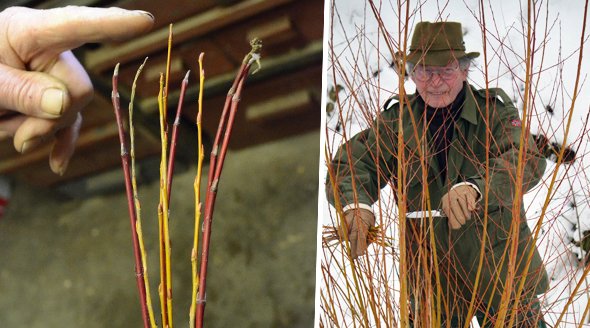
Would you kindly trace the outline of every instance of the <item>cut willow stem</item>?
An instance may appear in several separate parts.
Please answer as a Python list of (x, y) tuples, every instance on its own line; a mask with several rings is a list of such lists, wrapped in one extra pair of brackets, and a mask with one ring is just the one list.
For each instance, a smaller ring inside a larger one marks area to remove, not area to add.
[(120, 96), (118, 90), (118, 80), (119, 64), (117, 64), (114, 71), (112, 82), (113, 87), (111, 96), (119, 133), (122, 167), (124, 176), (130, 221), (135, 264), (135, 270), (136, 280), (138, 288), (144, 328), (150, 328), (151, 321), (150, 320), (148, 306), (146, 298), (146, 287), (144, 277), (144, 267), (141, 254), (137, 231), (137, 216), (133, 194), (129, 163), (129, 152), (128, 152), (125, 138), (124, 125), (121, 112), (120, 103)]
[[(212, 150), (211, 155), (205, 203), (203, 235), (199, 280), (199, 286), (197, 302), (198, 307), (197, 312), (196, 327), (200, 328), (203, 327), (204, 310), (206, 303), (206, 282), (209, 246), (211, 231), (211, 226), (215, 201), (220, 177), (232, 129), (235, 116), (239, 103), (244, 82), (251, 67), (252, 63), (257, 62), (258, 68), (254, 73), (260, 68), (260, 51), (263, 43), (256, 38), (250, 42), (252, 49), (245, 57), (234, 82), (227, 95)], [(223, 140), (220, 147), (221, 135), (223, 134)]]
[(170, 144), (170, 151), (168, 161), (167, 184), (167, 193), (168, 203), (170, 202), (171, 192), (171, 188), (175, 163), (176, 148), (178, 135), (178, 128), (180, 124), (180, 118), (185, 95), (186, 93), (186, 89), (188, 82), (188, 78), (190, 73), (190, 69), (186, 74), (182, 82), (180, 95), (174, 122), (173, 123), (173, 127)]
[(195, 203), (195, 218), (193, 247), (191, 253), (192, 283), (191, 303), (189, 317), (189, 327), (194, 327), (197, 307), (197, 293), (199, 285), (199, 280), (197, 268), (197, 264), (200, 220), (201, 214), (200, 190), (202, 171), (202, 165), (204, 158), (204, 148), (202, 142), (202, 107), (205, 73), (203, 69), (203, 61), (204, 53), (201, 53), (198, 60), (199, 66), (199, 83), (198, 110), (196, 121), (198, 136), (198, 154), (197, 171), (194, 183)]

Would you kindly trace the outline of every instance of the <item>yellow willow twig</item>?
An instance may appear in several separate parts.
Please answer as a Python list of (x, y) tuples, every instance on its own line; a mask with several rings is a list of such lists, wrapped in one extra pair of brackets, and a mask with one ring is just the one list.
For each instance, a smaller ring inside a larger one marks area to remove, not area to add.
[(160, 170), (161, 186), (160, 194), (163, 216), (162, 215), (164, 244), (164, 267), (166, 284), (165, 299), (166, 305), (167, 321), (168, 325), (163, 328), (173, 328), (172, 301), (172, 296), (171, 253), (169, 226), (169, 219), (168, 215), (169, 211), (168, 197), (167, 160), (168, 140), (167, 115), (167, 101), (169, 89), (170, 68), (173, 33), (172, 32), (173, 24), (169, 24), (169, 29), (165, 81), (162, 103), (159, 113), (160, 117), (161, 135), (162, 149)]
[(158, 98), (160, 122), (161, 146), (162, 150), (160, 168), (160, 202), (158, 208), (159, 238), (160, 252), (160, 286), (159, 291), (162, 316), (162, 326), (172, 328), (172, 308), (170, 255), (170, 244), (168, 220), (167, 177), (167, 162), (166, 158), (167, 150), (167, 144), (166, 123), (164, 119), (165, 113), (163, 94), (163, 74), (160, 75), (160, 90)]
[[(165, 271), (163, 263), (165, 257), (162, 245), (163, 243), (163, 214), (162, 203), (158, 207), (158, 229), (159, 245), (160, 253), (159, 251), (160, 273), (159, 297), (161, 310), (162, 326), (165, 328), (167, 325), (168, 318), (165, 304), (165, 296), (166, 286), (165, 279), (162, 278), (165, 276)], [(160, 113), (162, 112), (163, 103), (163, 74), (160, 74), (159, 90), (158, 99), (158, 105)], [(160, 184), (160, 194), (162, 187)], [(160, 122), (162, 119), (160, 116)], [(161, 194), (160, 199), (161, 201)]]
[(146, 297), (146, 301), (148, 308), (148, 312), (152, 328), (156, 327), (150, 290), (147, 265), (147, 257), (143, 237), (141, 221), (141, 208), (137, 190), (135, 156), (135, 141), (133, 118), (133, 103), (134, 103), (136, 87), (138, 78), (142, 71), (148, 59), (147, 56), (137, 71), (132, 85), (132, 89), (129, 106), (129, 130), (130, 146), (131, 168), (131, 173), (132, 185), (134, 204), (136, 211), (137, 218), (135, 223), (137, 236), (141, 253), (141, 257), (143, 270), (143, 276), (145, 287)]
[[(160, 203), (162, 210), (162, 227), (164, 247), (164, 278), (166, 282), (165, 298), (168, 327), (172, 328), (172, 291), (171, 270), (170, 247), (169, 221), (168, 212), (167, 179), (167, 139), (165, 115), (166, 108), (161, 105), (160, 110), (161, 142), (162, 150), (160, 169)], [(161, 104), (165, 104), (163, 100)]]
[(168, 101), (167, 103), (169, 88), (169, 81), (171, 61), (171, 55), (173, 36), (172, 27), (173, 29), (173, 24), (169, 24), (169, 29), (168, 42), (167, 51), (166, 68), (164, 88), (163, 95), (163, 108), (165, 109), (164, 114), (164, 122), (167, 122), (167, 115)]
[(191, 254), (192, 280), (192, 290), (191, 303), (189, 317), (189, 327), (193, 328), (195, 324), (197, 292), (199, 285), (199, 277), (197, 269), (197, 263), (199, 235), (199, 230), (201, 214), (200, 189), (202, 173), (202, 165), (204, 158), (204, 149), (202, 141), (202, 105), (205, 74), (203, 67), (203, 61), (204, 53), (201, 53), (198, 60), (199, 64), (199, 80), (198, 113), (196, 118), (196, 122), (198, 133), (198, 154), (197, 171), (194, 183), (195, 203), (195, 214), (194, 237), (193, 246)]

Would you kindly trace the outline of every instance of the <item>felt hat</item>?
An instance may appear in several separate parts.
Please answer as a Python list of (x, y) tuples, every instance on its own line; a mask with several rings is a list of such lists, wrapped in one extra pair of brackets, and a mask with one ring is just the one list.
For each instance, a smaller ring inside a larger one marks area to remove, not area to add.
[(429, 66), (445, 66), (454, 59), (458, 60), (465, 57), (470, 58), (475, 58), (479, 56), (479, 52), (472, 52), (466, 53), (461, 24), (457, 22), (419, 22), (415, 27), (412, 38), (410, 48), (410, 52), (406, 57), (407, 62), (414, 64), (420, 63)]

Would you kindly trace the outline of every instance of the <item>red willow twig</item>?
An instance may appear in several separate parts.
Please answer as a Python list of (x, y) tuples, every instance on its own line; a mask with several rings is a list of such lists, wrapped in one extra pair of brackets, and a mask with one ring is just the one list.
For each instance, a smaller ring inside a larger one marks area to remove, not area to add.
[[(255, 38), (250, 43), (253, 49), (245, 57), (238, 73), (227, 95), (223, 110), (211, 153), (206, 197), (205, 202), (204, 221), (201, 259), (199, 279), (199, 290), (197, 298), (197, 318), (195, 326), (200, 328), (203, 327), (204, 310), (206, 303), (206, 282), (209, 246), (214, 206), (218, 188), (219, 181), (233, 125), (234, 118), (237, 111), (241, 95), (242, 88), (252, 64), (256, 61), (260, 69), (259, 61), (262, 44), (261, 40)], [(223, 134), (223, 140), (220, 148), (221, 135)]]
[(172, 135), (170, 145), (169, 159), (168, 163), (167, 182), (167, 192), (168, 202), (170, 201), (171, 193), (171, 188), (173, 177), (177, 141), (178, 127), (180, 124), (180, 115), (182, 111), (183, 101), (184, 103), (184, 97), (186, 93), (186, 89), (188, 82), (188, 78), (190, 73), (190, 69), (186, 74), (182, 82), (180, 95), (175, 118), (173, 125)]
[(136, 227), (137, 215), (134, 203), (129, 163), (129, 154), (125, 137), (125, 132), (120, 105), (120, 98), (118, 90), (118, 79), (119, 63), (115, 68), (112, 80), (113, 87), (111, 96), (118, 128), (121, 151), (121, 157), (125, 183), (132, 236), (133, 247), (135, 263), (135, 271), (139, 294), (143, 321), (145, 328), (150, 328), (150, 322), (146, 297), (146, 290), (145, 283), (143, 278), (144, 274), (139, 243)]

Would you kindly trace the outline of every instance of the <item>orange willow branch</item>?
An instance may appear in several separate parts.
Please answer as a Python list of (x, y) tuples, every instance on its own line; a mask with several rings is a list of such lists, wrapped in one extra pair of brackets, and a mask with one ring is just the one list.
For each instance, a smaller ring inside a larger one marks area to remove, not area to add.
[[(203, 327), (204, 310), (206, 302), (205, 294), (209, 246), (214, 205), (221, 173), (230, 137), (234, 119), (237, 111), (243, 85), (252, 64), (256, 61), (260, 69), (259, 59), (262, 43), (259, 39), (255, 39), (250, 42), (252, 47), (251, 52), (245, 56), (238, 74), (227, 96), (219, 126), (213, 146), (211, 155), (206, 198), (205, 203), (204, 222), (201, 260), (198, 299), (197, 298), (198, 309), (197, 314), (196, 327)], [(224, 134), (222, 143), (220, 148), (220, 144), (222, 132)]]
[[(512, 210), (512, 218), (519, 218), (523, 192), (522, 185), (524, 171), (525, 157), (527, 144), (525, 139), (528, 129), (527, 118), (529, 114), (529, 99), (531, 79), (531, 72), (533, 64), (534, 53), (532, 41), (533, 37), (533, 33), (531, 20), (532, 8), (535, 5), (529, 0), (527, 7), (527, 26), (525, 56), (525, 86), (522, 113), (522, 119), (523, 123), (521, 127), (520, 144), (518, 152), (518, 156), (514, 196), (514, 200)], [(508, 316), (509, 311), (515, 312), (519, 302), (518, 298), (514, 299), (513, 304), (510, 304), (510, 299), (513, 293), (513, 288), (515, 281), (517, 261), (516, 256), (519, 241), (518, 230), (519, 220), (512, 220), (509, 230), (509, 252), (507, 272), (504, 289), (501, 297), (500, 308), (498, 312), (498, 319), (493, 327), (498, 328), (506, 325), (511, 326), (516, 316), (512, 315)], [(521, 281), (525, 280), (523, 277)]]
[[(474, 284), (472, 296), (470, 300), (467, 314), (467, 318), (472, 318), (475, 312), (476, 297), (478, 292), (484, 261), (486, 254), (485, 254), (488, 230), (488, 224), (489, 192), (489, 188), (485, 188), (483, 198), (483, 211), (484, 215), (483, 222), (481, 246)], [(489, 82), (488, 67), (487, 62), (488, 58), (487, 47), (487, 32), (484, 5), (483, 0), (480, 0), (480, 12), (481, 22), (480, 24), (482, 36), (484, 68), (485, 87), (486, 93), (485, 118), (485, 122), (490, 122)], [(490, 170), (490, 153), (486, 151), (485, 160), (485, 173), (484, 177), (486, 186), (489, 186)], [(486, 131), (486, 137), (485, 141), (486, 149), (490, 149), (490, 132), (489, 127)], [(470, 324), (469, 320), (465, 320), (464, 328), (468, 328)]]
[[(408, 266), (406, 238), (407, 228), (405, 219), (399, 219), (399, 234), (398, 232), (400, 260), (399, 259), (400, 272), (400, 323), (402, 327), (409, 327), (409, 314), (407, 306), (409, 299), (409, 293), (407, 284), (408, 270)], [(398, 182), (396, 190), (398, 197), (398, 212), (400, 218), (405, 218), (406, 212), (406, 205), (405, 192), (403, 186), (406, 185), (406, 173), (401, 164), (397, 166), (397, 172)], [(400, 113), (397, 135), (397, 146), (401, 151), (398, 152), (398, 163), (404, 163), (404, 150), (403, 115), (403, 109)], [(398, 78), (400, 82), (399, 92), (400, 100), (400, 108), (405, 108), (406, 94), (404, 81), (405, 75), (405, 65), (403, 65), (399, 71)], [(403, 29), (403, 39), (401, 33), (402, 29), (400, 27), (400, 39), (403, 40), (402, 48), (403, 63), (406, 63), (407, 44), (408, 38), (408, 29)], [(409, 13), (409, 4), (406, 4), (405, 26), (408, 26), (410, 14)], [(398, 8), (401, 13), (402, 4), (398, 0)], [(402, 24), (401, 19), (398, 24)]]
[(119, 63), (115, 68), (112, 80), (112, 100), (118, 128), (121, 151), (121, 157), (125, 183), (132, 236), (133, 247), (135, 263), (135, 271), (140, 300), (144, 328), (150, 328), (150, 320), (148, 307), (146, 299), (146, 286), (145, 286), (143, 266), (136, 226), (137, 219), (137, 215), (133, 197), (132, 186), (129, 163), (129, 154), (127, 147), (125, 136), (124, 127), (120, 106), (120, 98), (118, 90), (118, 79)]

